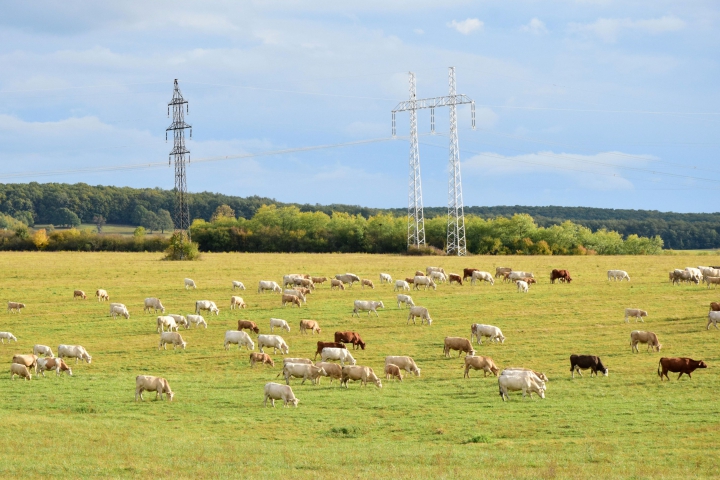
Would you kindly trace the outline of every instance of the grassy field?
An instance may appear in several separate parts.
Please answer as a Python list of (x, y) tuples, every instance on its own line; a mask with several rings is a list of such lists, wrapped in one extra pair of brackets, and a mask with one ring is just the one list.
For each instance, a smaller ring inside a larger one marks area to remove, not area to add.
[[(185, 263), (159, 262), (160, 254), (62, 253), (1, 253), (2, 298), (28, 304), (21, 315), (2, 314), (1, 330), (13, 332), (20, 341), (0, 346), (0, 355), (7, 368), (14, 353), (30, 353), (34, 344), (82, 344), (94, 358), (92, 364), (72, 365), (75, 376), (0, 383), (0, 420), (6, 441), (0, 443), (0, 478), (52, 477), (305, 478), (349, 477), (356, 478), (665, 478), (718, 477), (720, 464), (714, 448), (720, 432), (720, 405), (714, 395), (720, 388), (720, 330), (705, 331), (708, 302), (720, 300), (719, 292), (699, 286), (670, 286), (666, 273), (673, 268), (720, 264), (718, 256), (600, 257), (508, 257), (424, 258), (358, 255), (205, 254), (201, 262)], [(292, 381), (299, 408), (262, 408), (263, 386), (281, 370), (281, 355), (276, 355), (276, 367), (248, 367), (248, 351), (223, 350), (224, 330), (235, 329), (237, 318), (255, 320), (266, 334), (269, 317), (285, 318), (293, 330), (284, 334), (292, 356), (312, 356), (317, 339), (331, 340), (334, 330), (360, 331), (368, 346), (354, 357), (381, 374), (385, 355), (411, 355), (422, 370), (422, 377), (407, 377), (403, 384), (383, 380), (383, 389), (351, 383), (347, 391), (325, 380), (318, 386)], [(412, 292), (416, 304), (430, 308), (433, 326), (406, 326), (406, 312), (396, 307), (391, 286), (331, 292), (326, 285), (311, 295), (303, 309), (282, 309), (278, 295), (255, 293), (258, 279), (281, 280), (283, 273), (302, 272), (327, 276), (350, 271), (377, 282), (380, 271), (400, 279), (433, 263), (459, 273), (465, 265), (492, 271), (498, 265), (533, 271), (540, 283), (521, 295), (511, 285), (439, 286), (437, 291)], [(468, 336), (471, 322), (499, 325), (507, 339), (504, 345), (479, 345), (477, 353), (491, 356), (499, 366), (527, 366), (550, 376), (546, 399), (523, 400), (516, 392), (506, 404), (498, 396), (497, 379), (475, 374), (463, 380), (462, 359), (442, 357), (444, 336)], [(220, 316), (207, 317), (209, 329), (180, 331), (188, 344), (187, 351), (158, 351), (154, 315), (141, 313), (144, 297), (159, 296), (170, 313), (190, 314), (196, 300), (211, 299), (221, 308)], [(661, 383), (656, 372), (660, 355), (703, 358), (710, 366), (688, 378)], [(134, 402), (135, 375), (165, 375), (176, 394), (173, 403), (154, 401)], [(600, 355), (610, 371), (609, 377), (570, 379), (568, 356), (573, 353)], [(98, 288), (107, 288), (112, 301), (126, 303), (132, 318), (112, 321), (105, 303), (72, 300), (73, 288), (92, 293)], [(661, 354), (631, 353), (628, 334), (635, 328), (656, 331), (663, 346)], [(384, 300), (380, 317), (350, 318), (354, 299)], [(239, 313), (228, 310), (232, 280), (242, 280), (249, 289), (241, 294), (250, 308)], [(644, 308), (650, 313), (644, 325), (624, 324), (623, 311), (626, 307)], [(317, 319), (324, 330), (320, 336), (300, 336), (297, 326), (301, 318)], [(551, 268), (569, 268), (574, 279), (571, 285), (549, 285)], [(607, 269), (627, 269), (633, 281), (612, 284), (606, 280)], [(199, 289), (183, 290), (183, 277), (194, 278)]]

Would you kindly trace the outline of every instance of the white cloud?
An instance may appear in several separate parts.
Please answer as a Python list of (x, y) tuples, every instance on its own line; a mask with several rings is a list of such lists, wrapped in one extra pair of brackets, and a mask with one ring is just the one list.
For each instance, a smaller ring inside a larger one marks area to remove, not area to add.
[(469, 18), (463, 21), (459, 21), (454, 20), (448, 23), (447, 26), (455, 29), (462, 34), (467, 35), (476, 30), (482, 30), (484, 27), (484, 23), (476, 18)]
[(521, 31), (528, 32), (537, 35), (547, 34), (548, 30), (546, 27), (545, 23), (537, 18), (533, 18), (528, 24), (521, 27)]
[(622, 31), (637, 31), (656, 35), (662, 33), (678, 31), (684, 29), (687, 25), (685, 21), (675, 16), (664, 16), (659, 18), (639, 20), (632, 20), (628, 18), (600, 18), (596, 22), (589, 24), (570, 23), (569, 27), (571, 32), (590, 33), (596, 35), (604, 41), (610, 43), (615, 42)]

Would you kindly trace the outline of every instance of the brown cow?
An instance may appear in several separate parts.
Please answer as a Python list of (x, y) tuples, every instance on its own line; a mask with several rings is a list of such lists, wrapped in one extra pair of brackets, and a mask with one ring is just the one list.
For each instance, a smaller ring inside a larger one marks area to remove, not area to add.
[(499, 369), (492, 359), (492, 358), (484, 356), (466, 356), (464, 366), (465, 370), (464, 377), (469, 378), (469, 372), (471, 368), (475, 370), (484, 370), (484, 378), (489, 373), (498, 376)]
[(12, 363), (16, 363), (24, 365), (30, 369), (30, 368), (34, 369), (35, 374), (37, 374), (37, 363), (38, 357), (33, 354), (18, 354), (13, 356)]
[(550, 279), (552, 284), (554, 284), (556, 279), (562, 281), (560, 282), (565, 282), (570, 283), (572, 279), (568, 271), (566, 270), (553, 269), (551, 273)]
[(403, 381), (403, 377), (399, 367), (393, 364), (386, 364), (384, 371), (387, 379), (397, 378), (401, 382)]
[(344, 343), (338, 342), (328, 342), (318, 341), (317, 344), (317, 348), (314, 359), (316, 359), (318, 354), (321, 354), (323, 349), (326, 348), (339, 348), (346, 349), (346, 347)]
[(448, 278), (450, 284), (453, 282), (455, 282), (461, 285), (462, 287), (463, 283), (463, 279), (460, 276), (460, 275), (452, 273), (449, 273)]
[(463, 280), (465, 280), (468, 278), (472, 278), (472, 273), (475, 271), (479, 271), (479, 269), (473, 268), (464, 268), (463, 272)]
[(415, 276), (425, 276), (425, 273), (421, 271), (416, 271), (415, 274)]
[(74, 299), (78, 298), (82, 298), (84, 300), (87, 298), (85, 292), (81, 290), (74, 290)]
[(404, 280), (409, 284), (413, 284), (414, 282), (414, 277), (411, 278), (409, 277)]
[(282, 306), (285, 307), (287, 303), (291, 303), (291, 309), (293, 305), (297, 305), (298, 308), (302, 307), (300, 301), (298, 297), (294, 295), (289, 295), (283, 294), (282, 297)]
[(274, 367), (274, 362), (272, 358), (268, 354), (264, 353), (251, 353), (249, 357), (251, 367), (253, 367), (255, 363), (267, 364)]
[(687, 374), (691, 378), (691, 373), (698, 368), (708, 368), (704, 361), (698, 361), (685, 357), (678, 357), (670, 358), (664, 357), (659, 360), (658, 373), (662, 381), (664, 375), (669, 381), (668, 372), (679, 373), (678, 380), (683, 374)]
[(321, 333), (321, 329), (317, 321), (304, 319), (300, 321), (300, 333), (307, 333), (307, 330), (311, 330), (311, 334), (317, 333)]
[(353, 349), (355, 349), (359, 346), (363, 351), (366, 345), (358, 333), (351, 331), (338, 332), (340, 331), (334, 333), (335, 342), (349, 343), (353, 343)]
[(537, 283), (535, 279), (530, 277), (523, 277), (522, 279), (518, 279), (527, 283), (528, 284), (535, 284)]
[(241, 330), (246, 329), (251, 330), (255, 333), (257, 334), (259, 333), (259, 329), (256, 323), (251, 321), (245, 320), (239, 320), (238, 323), (238, 330)]
[(474, 355), (475, 352), (469, 339), (458, 337), (445, 337), (444, 342), (444, 355), (449, 358), (451, 350), (456, 350), (459, 352), (458, 357), (464, 352), (468, 355)]
[(720, 311), (720, 303), (716, 302), (711, 302), (710, 305), (710, 311)]
[(328, 279), (327, 277), (311, 277), (312, 282), (315, 284), (321, 284), (325, 283)]

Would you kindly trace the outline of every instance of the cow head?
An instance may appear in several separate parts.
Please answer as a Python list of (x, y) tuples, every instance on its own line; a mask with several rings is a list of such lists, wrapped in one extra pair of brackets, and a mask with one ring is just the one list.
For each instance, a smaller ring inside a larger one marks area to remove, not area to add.
[(181, 344), (183, 350), (187, 349), (186, 348), (187, 342), (185, 341), (184, 340)]
[(216, 306), (212, 306), (210, 310), (211, 313), (215, 313), (217, 315), (215, 316), (219, 316), (220, 311)]
[(85, 352), (82, 356), (83, 360), (87, 362), (89, 364), (91, 364), (92, 358), (90, 355)]
[(359, 342), (357, 343), (361, 348), (363, 351), (365, 348), (365, 344), (366, 346), (365, 342), (361, 341), (357, 341)]
[(259, 328), (256, 326), (252, 328), (253, 332), (257, 334), (259, 334)]
[(412, 372), (415, 376), (420, 377), (421, 373), (421, 370), (419, 368), (415, 367), (416, 368), (412, 369)]
[(466, 354), (469, 356), (475, 356), (475, 352), (476, 353), (474, 349), (472, 349)]
[(264, 360), (264, 363), (266, 363), (274, 367), (274, 363), (273, 359), (268, 356), (266, 356)]
[(288, 354), (289, 353), (289, 349), (288, 345), (283, 343), (282, 347), (281, 345), (281, 350), (284, 354)]
[(500, 342), (500, 343), (504, 343), (505, 339), (506, 338), (502, 335), (498, 335), (500, 336), (496, 337)]
[(294, 397), (292, 399), (288, 400), (288, 403), (293, 405), (296, 409), (300, 400)]
[(702, 360), (698, 362), (697, 367), (698, 368), (708, 368), (707, 364), (703, 361)]

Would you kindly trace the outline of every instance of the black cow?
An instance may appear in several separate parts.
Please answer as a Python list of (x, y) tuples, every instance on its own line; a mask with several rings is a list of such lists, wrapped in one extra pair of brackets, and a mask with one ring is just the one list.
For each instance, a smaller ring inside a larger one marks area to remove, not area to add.
[(599, 357), (588, 355), (576, 355), (572, 354), (570, 358), (572, 375), (573, 379), (576, 371), (582, 376), (581, 370), (591, 369), (591, 378), (593, 374), (598, 375), (598, 372), (602, 372), (606, 376), (608, 376), (608, 369), (603, 364)]

